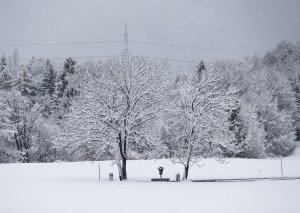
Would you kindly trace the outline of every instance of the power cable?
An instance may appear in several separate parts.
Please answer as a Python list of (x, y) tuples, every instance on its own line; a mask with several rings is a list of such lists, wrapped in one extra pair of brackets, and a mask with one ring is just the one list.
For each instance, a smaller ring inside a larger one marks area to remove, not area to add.
[(130, 41), (130, 43), (142, 44), (149, 45), (161, 46), (170, 47), (182, 48), (197, 49), (209, 50), (216, 51), (228, 51), (235, 52), (250, 53), (255, 52), (262, 53), (266, 53), (263, 51), (256, 51), (244, 50), (232, 49), (220, 48), (202, 47), (196, 46), (180, 45), (174, 44), (158, 43), (154, 42), (136, 41)]
[[(225, 51), (230, 52), (251, 53), (255, 53), (253, 52), (261, 53), (265, 53), (265, 51), (260, 51), (240, 50), (236, 49), (218, 48), (206, 47), (194, 46), (186, 45), (172, 44), (153, 42), (152, 42), (131, 40), (130, 39), (129, 43), (136, 44), (140, 44), (156, 46), (172, 47), (181, 48), (194, 49), (198, 49), (214, 51)], [(15, 47), (40, 46), (52, 46), (73, 45), (77, 45), (94, 44), (115, 43), (122, 43), (125, 41), (117, 40), (109, 40), (107, 41), (92, 41), (72, 42), (67, 42), (47, 43), (34, 43), (14, 44), (0, 44), (0, 47)]]
[[(198, 60), (189, 60), (177, 59), (165, 57), (157, 57), (141, 56), (135, 55), (131, 57), (142, 58), (143, 58), (151, 60), (159, 60), (163, 61), (164, 60), (174, 62), (192, 63), (196, 62)], [(77, 59), (89, 59), (106, 58), (117, 58), (124, 57), (121, 55), (111, 55), (109, 56), (71, 56), (72, 58)], [(69, 57), (53, 57), (51, 58), (48, 59), (57, 60), (64, 60)], [(32, 59), (33, 58), (22, 58), (20, 59), (17, 60), (28, 61)]]
[(4, 47), (25, 46), (53, 46), (70, 45), (78, 45), (91, 44), (95, 44), (112, 43), (123, 43), (123, 41), (119, 41), (115, 40), (116, 41), (111, 40), (113, 41), (93, 41), (75, 42), (67, 42), (49, 43), (33, 43), (15, 44), (0, 44), (0, 47)]

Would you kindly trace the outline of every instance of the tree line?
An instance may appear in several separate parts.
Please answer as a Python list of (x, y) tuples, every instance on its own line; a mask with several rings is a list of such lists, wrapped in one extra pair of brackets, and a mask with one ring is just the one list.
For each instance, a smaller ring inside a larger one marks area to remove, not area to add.
[(238, 61), (221, 60), (209, 65), (201, 61), (192, 70), (174, 69), (165, 61), (134, 57), (111, 58), (104, 61), (89, 61), (80, 64), (70, 57), (65, 60), (62, 67), (48, 59), (34, 57), (26, 64), (19, 65), (17, 52), (11, 57), (7, 58), (4, 54), (1, 58), (0, 67), (0, 162), (40, 162), (98, 160), (115, 160), (118, 166), (120, 180), (127, 180), (127, 160), (168, 158), (184, 167), (184, 179), (188, 177), (189, 167), (203, 158), (211, 158), (222, 159), (226, 157), (251, 158), (264, 158), (290, 155), (295, 146), (295, 141), (300, 139), (300, 43), (281, 42), (276, 48), (263, 56), (253, 55)]

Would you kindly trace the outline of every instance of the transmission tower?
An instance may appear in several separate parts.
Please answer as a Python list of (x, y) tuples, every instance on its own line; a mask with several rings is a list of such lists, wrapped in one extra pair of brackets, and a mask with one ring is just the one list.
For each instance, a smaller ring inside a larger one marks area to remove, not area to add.
[(127, 28), (127, 24), (125, 21), (124, 39), (124, 45), (123, 56), (125, 57), (129, 57), (128, 42), (128, 33)]

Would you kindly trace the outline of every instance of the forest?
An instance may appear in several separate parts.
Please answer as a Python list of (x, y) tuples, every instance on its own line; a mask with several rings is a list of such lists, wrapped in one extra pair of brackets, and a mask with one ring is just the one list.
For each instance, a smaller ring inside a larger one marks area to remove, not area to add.
[(130, 159), (156, 159), (167, 158), (184, 166), (185, 170), (184, 177), (187, 178), (190, 165), (197, 164), (202, 158), (214, 158), (222, 161), (223, 158), (274, 158), (291, 154), (295, 147), (295, 141), (300, 140), (300, 43), (280, 42), (277, 47), (261, 56), (257, 54), (246, 57), (242, 60), (220, 60), (213, 63), (207, 63), (201, 60), (190, 69), (171, 66), (168, 60), (151, 60), (144, 57), (121, 56), (100, 61), (92, 61), (80, 62), (70, 57), (60, 64), (50, 59), (33, 56), (29, 62), (21, 63), (16, 50), (12, 56), (2, 55), (0, 63), (0, 163), (25, 162), (86, 161), (115, 160), (118, 166), (120, 180), (127, 180), (126, 162)]

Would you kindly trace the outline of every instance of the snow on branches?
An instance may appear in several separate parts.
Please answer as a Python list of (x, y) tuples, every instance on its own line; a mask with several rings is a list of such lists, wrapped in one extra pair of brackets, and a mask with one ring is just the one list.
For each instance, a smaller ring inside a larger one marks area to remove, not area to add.
[(154, 148), (153, 143), (156, 139), (155, 133), (151, 124), (162, 109), (164, 98), (167, 66), (165, 62), (158, 63), (140, 58), (120, 59), (112, 59), (103, 64), (98, 64), (96, 68), (92, 69), (87, 68), (84, 80), (86, 85), (82, 90), (82, 94), (71, 108), (71, 112), (65, 125), (64, 138), (59, 141), (67, 141), (66, 145), (79, 147), (84, 144), (90, 146), (96, 147), (96, 154), (110, 154), (114, 156), (119, 167), (120, 180), (127, 179), (126, 160), (143, 153)]
[(178, 76), (175, 83), (172, 88), (173, 94), (170, 100), (170, 105), (166, 117), (166, 121), (167, 131), (171, 138), (170, 145), (174, 151), (172, 158), (175, 162), (179, 162), (184, 165), (185, 169), (183, 178), (187, 179), (190, 164), (197, 163), (202, 157), (222, 157), (223, 149), (235, 149), (235, 147), (231, 146), (232, 136), (228, 130), (229, 124), (228, 119), (229, 115), (229, 111), (234, 93), (233, 89), (227, 89), (220, 86), (222, 75), (211, 68), (207, 68), (198, 73), (194, 73), (188, 76), (184, 75)]

